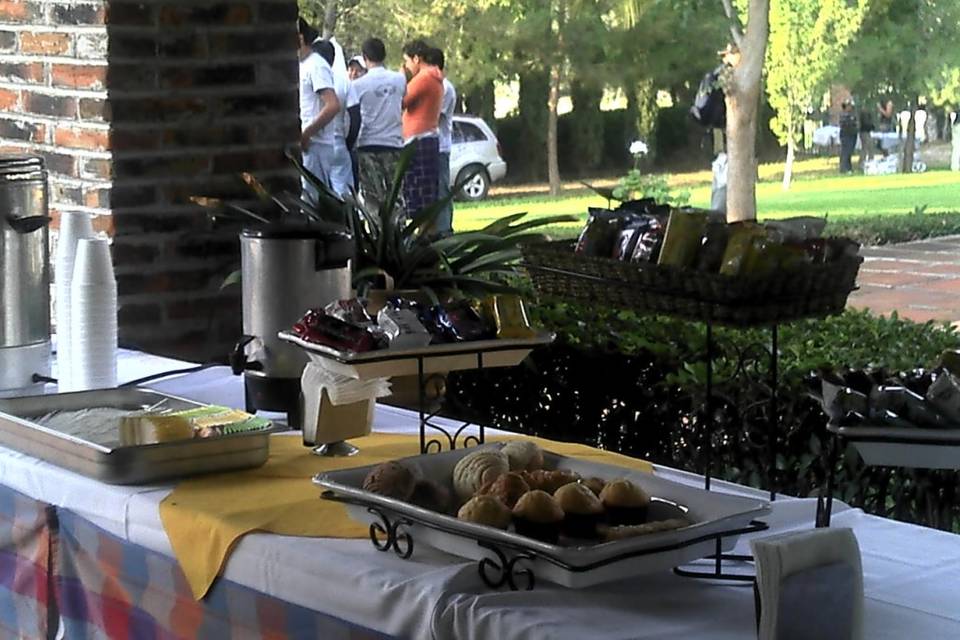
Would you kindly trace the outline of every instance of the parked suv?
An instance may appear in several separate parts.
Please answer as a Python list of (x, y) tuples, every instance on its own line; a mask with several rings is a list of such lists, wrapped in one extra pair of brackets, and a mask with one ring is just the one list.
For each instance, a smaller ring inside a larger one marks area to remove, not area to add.
[(483, 167), (480, 171), (464, 185), (459, 196), (462, 200), (477, 201), (485, 198), (492, 183), (501, 179), (505, 176), (507, 168), (506, 162), (501, 157), (499, 144), (495, 135), (482, 118), (465, 114), (455, 114), (453, 118), (452, 144), (450, 163), (451, 187), (467, 176), (476, 167)]

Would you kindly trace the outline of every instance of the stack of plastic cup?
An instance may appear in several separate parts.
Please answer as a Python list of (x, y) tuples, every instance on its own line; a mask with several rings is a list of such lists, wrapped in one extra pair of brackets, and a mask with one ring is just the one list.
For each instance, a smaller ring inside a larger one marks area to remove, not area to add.
[(88, 239), (81, 239), (78, 244), (71, 288), (71, 360), (73, 389), (78, 390), (113, 388), (117, 383), (117, 289), (110, 252), (109, 241), (105, 236)]
[(93, 237), (91, 215), (80, 212), (63, 212), (61, 216), (55, 258), (55, 284), (58, 366), (58, 387), (61, 392), (73, 390), (73, 380), (71, 360), (72, 351), (71, 288), (78, 241)]

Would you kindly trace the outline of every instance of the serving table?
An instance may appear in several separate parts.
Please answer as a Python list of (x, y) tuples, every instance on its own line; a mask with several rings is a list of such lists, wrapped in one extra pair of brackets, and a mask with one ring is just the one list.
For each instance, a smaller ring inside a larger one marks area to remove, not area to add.
[[(409, 560), (373, 550), (368, 540), (309, 539), (250, 533), (237, 544), (213, 590), (201, 603), (194, 602), (175, 561), (159, 515), (159, 505), (173, 485), (129, 487), (106, 485), (14, 451), (0, 448), (0, 636), (42, 638), (50, 627), (45, 618), (55, 600), (68, 637), (142, 638), (161, 627), (173, 638), (222, 637), (331, 638), (409, 637), (414, 638), (755, 638), (754, 595), (749, 585), (685, 579), (668, 572), (575, 591), (543, 583), (530, 592), (492, 591), (481, 582), (475, 563), (420, 546)], [(859, 539), (864, 565), (866, 638), (960, 638), (960, 593), (953, 587), (960, 568), (960, 536), (874, 517), (835, 502), (831, 526), (852, 528)], [(200, 401), (243, 407), (243, 386), (224, 366), (151, 384), (154, 388)], [(767, 534), (813, 527), (816, 500), (781, 497), (774, 503)], [(120, 362), (121, 381), (183, 367), (184, 363), (124, 351)], [(378, 406), (374, 430), (417, 433), (420, 419), (414, 412)], [(657, 466), (656, 474), (702, 487), (703, 477)], [(764, 492), (716, 481), (711, 489), (762, 498)], [(52, 578), (45, 583), (40, 572), (45, 562), (52, 566)]]

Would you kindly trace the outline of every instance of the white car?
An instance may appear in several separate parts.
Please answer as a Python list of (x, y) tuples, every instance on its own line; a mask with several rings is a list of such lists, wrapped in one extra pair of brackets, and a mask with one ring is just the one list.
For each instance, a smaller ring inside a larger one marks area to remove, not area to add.
[(453, 119), (452, 144), (450, 162), (450, 184), (451, 188), (477, 168), (483, 168), (463, 186), (458, 197), (468, 201), (479, 201), (486, 197), (491, 184), (503, 178), (507, 170), (507, 164), (501, 157), (499, 144), (495, 135), (482, 118), (465, 114), (454, 114)]

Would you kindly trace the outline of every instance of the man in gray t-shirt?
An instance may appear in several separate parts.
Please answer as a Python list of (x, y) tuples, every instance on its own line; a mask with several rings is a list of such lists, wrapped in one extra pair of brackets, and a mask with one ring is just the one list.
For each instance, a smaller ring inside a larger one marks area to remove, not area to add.
[[(438, 127), (439, 143), (439, 175), (438, 194), (441, 199), (450, 198), (438, 216), (435, 226), (436, 233), (440, 235), (448, 235), (452, 234), (453, 203), (450, 194), (450, 154), (452, 146), (452, 117), (456, 110), (457, 94), (455, 87), (445, 76), (443, 82), (443, 93)], [(427, 52), (426, 59), (427, 63), (435, 66), (445, 73), (445, 56), (442, 50), (438, 48), (430, 48)]]
[(359, 193), (364, 203), (374, 209), (378, 209), (386, 197), (393, 179), (400, 151), (403, 145), (402, 124), (402, 103), (406, 88), (406, 79), (403, 74), (388, 70), (382, 66), (387, 54), (382, 40), (371, 38), (363, 43), (362, 52), (368, 73), (352, 82), (348, 93), (347, 104), (351, 121), (351, 130), (348, 136), (348, 145), (356, 145), (359, 173)]

